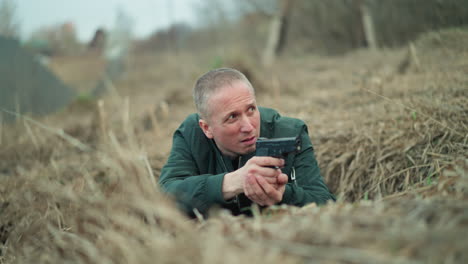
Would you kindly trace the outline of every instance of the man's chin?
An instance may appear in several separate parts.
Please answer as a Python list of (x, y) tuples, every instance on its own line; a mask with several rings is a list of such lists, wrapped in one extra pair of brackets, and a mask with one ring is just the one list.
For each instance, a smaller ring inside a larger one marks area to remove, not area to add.
[(256, 145), (255, 144), (251, 146), (244, 149), (244, 152), (243, 150), (242, 155), (250, 154), (251, 153), (255, 152), (256, 148)]

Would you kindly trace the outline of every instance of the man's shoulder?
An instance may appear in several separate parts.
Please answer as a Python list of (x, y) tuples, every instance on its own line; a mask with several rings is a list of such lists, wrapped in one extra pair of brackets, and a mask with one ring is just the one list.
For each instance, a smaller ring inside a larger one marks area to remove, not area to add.
[(269, 137), (282, 137), (295, 136), (299, 132), (306, 127), (305, 123), (300, 119), (286, 116), (282, 116), (279, 112), (271, 108), (259, 107), (262, 122), (261, 131), (262, 136)]
[(301, 127), (305, 125), (304, 121), (300, 119), (286, 116), (282, 116), (279, 112), (274, 109), (265, 107), (259, 107), (260, 114), (263, 125), (264, 124), (268, 126), (276, 126), (297, 127)]
[(277, 110), (270, 108), (264, 107), (260, 107), (260, 106), (258, 107), (261, 117), (262, 121), (272, 121), (276, 118), (280, 117), (281, 116)]
[(185, 118), (185, 119), (180, 125), (178, 129), (179, 131), (183, 132), (187, 131), (187, 132), (191, 131), (195, 128), (199, 127), (198, 123), (199, 121), (199, 116), (197, 113), (193, 113), (189, 115)]
[(198, 125), (198, 121), (200, 118), (198, 114), (199, 113), (191, 113), (193, 114), (189, 114), (182, 123), (183, 124), (187, 123), (188, 124), (194, 124)]
[(309, 148), (313, 149), (312, 144), (309, 137), (309, 130), (306, 124), (303, 120), (296, 118), (285, 116), (280, 115), (276, 110), (267, 108), (260, 110), (261, 115), (264, 114), (262, 117), (261, 131), (260, 134), (261, 137), (271, 138), (294, 137), (300, 136), (302, 143), (302, 149), (304, 150)]

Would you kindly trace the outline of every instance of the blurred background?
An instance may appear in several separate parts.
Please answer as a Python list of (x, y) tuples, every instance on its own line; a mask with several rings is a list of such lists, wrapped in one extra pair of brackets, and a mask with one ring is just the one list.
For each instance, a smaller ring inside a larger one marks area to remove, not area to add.
[[(0, 47), (3, 64), (0, 80), (2, 99), (0, 103), (5, 109), (22, 113), (29, 112), (41, 114), (51, 112), (77, 97), (100, 96), (106, 89), (106, 80), (114, 82), (123, 77), (130, 68), (135, 69), (135, 64), (156, 65), (161, 69), (167, 61), (157, 57), (162, 55), (178, 56), (165, 59), (182, 63), (195, 60), (200, 69), (199, 74), (209, 69), (224, 66), (237, 67), (251, 75), (271, 66), (283, 58), (300, 58), (306, 55), (335, 56), (361, 49), (381, 50), (401, 47), (416, 39), (422, 33), (449, 27), (458, 27), (468, 24), (468, 2), (464, 0), (399, 0), (389, 1), (367, 0), (242, 0), (238, 1), (224, 0), (146, 0), (124, 1), (115, 0), (93, 1), (69, 1), (49, 0), (39, 1), (17, 0), (0, 0)], [(45, 97), (35, 91), (43, 90), (57, 95)], [(52, 70), (52, 74), (36, 65), (36, 61)], [(145, 84), (141, 82), (134, 84), (139, 88)], [(20, 68), (12, 69), (9, 65), (16, 65)], [(13, 119), (9, 115), (3, 119)]]
[[(383, 1), (373, 0), (333, 0), (327, 1), (309, 0), (243, 0), (239, 1), (225, 0), (137, 0), (132, 2), (115, 0), (93, 1), (69, 1), (47, 0), (42, 1), (14, 0), (1, 0), (1, 35), (19, 39), (23, 45), (34, 51), (51, 55), (78, 55), (93, 47), (101, 45), (116, 31), (125, 32), (127, 38), (131, 39), (136, 50), (157, 52), (181, 49), (189, 49), (195, 52), (202, 50), (211, 50), (215, 47), (238, 48), (251, 55), (259, 56), (265, 47), (266, 40), (272, 32), (271, 25), (274, 19), (279, 16), (283, 25), (281, 35), (288, 52), (309, 52), (327, 54), (338, 54), (359, 48), (374, 45), (381, 47), (395, 47), (415, 39), (420, 33), (441, 28), (465, 25), (468, 19), (468, 8), (465, 0), (408, 0)], [(96, 43), (102, 35), (101, 44)]]

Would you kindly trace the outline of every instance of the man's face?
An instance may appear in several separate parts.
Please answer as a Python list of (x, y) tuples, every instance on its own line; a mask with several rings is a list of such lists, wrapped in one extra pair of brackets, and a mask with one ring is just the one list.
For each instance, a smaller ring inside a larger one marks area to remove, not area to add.
[(200, 119), (199, 124), (207, 137), (214, 140), (222, 153), (230, 157), (235, 157), (255, 151), (255, 145), (260, 132), (260, 115), (256, 105), (255, 95), (248, 85), (241, 81), (236, 81), (232, 83), (225, 85), (209, 97), (207, 104), (210, 115), (207, 120)]

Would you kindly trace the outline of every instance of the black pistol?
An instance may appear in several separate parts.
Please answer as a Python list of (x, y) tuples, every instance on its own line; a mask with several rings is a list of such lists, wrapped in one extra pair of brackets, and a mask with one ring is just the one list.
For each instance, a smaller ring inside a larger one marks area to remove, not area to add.
[(256, 145), (256, 156), (267, 156), (286, 159), (290, 153), (298, 153), (301, 149), (301, 140), (299, 136), (295, 137), (289, 137), (266, 139), (268, 138), (258, 138)]

